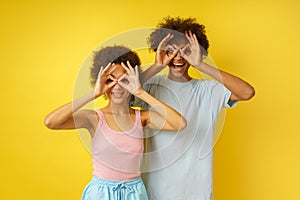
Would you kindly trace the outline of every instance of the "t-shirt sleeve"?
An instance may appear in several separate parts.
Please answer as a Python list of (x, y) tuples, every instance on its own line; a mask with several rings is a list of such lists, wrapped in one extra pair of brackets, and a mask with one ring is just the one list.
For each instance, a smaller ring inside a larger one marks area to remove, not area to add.
[(207, 81), (208, 83), (207, 82), (208, 87), (211, 92), (211, 101), (215, 104), (219, 105), (224, 108), (228, 108), (233, 107), (237, 105), (237, 101), (230, 101), (231, 91), (225, 87), (222, 83), (215, 81)]

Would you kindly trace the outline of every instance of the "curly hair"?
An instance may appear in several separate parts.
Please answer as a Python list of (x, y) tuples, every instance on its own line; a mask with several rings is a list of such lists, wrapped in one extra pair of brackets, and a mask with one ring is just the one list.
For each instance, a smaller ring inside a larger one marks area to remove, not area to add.
[(140, 59), (137, 54), (128, 48), (127, 47), (115, 45), (116, 46), (108, 46), (101, 49), (99, 51), (93, 52), (94, 54), (93, 63), (91, 68), (90, 69), (90, 82), (93, 87), (94, 87), (101, 67), (105, 67), (106, 66), (110, 63), (119, 64), (124, 63), (127, 67), (127, 62), (128, 60), (133, 67), (137, 66), (140, 73), (140, 67), (141, 63)]
[(162, 19), (162, 20), (157, 26), (147, 39), (147, 42), (150, 48), (155, 51), (157, 50), (159, 44), (165, 36), (166, 37), (169, 33), (173, 34), (175, 39), (181, 38), (182, 39), (186, 40), (185, 33), (186, 31), (190, 31), (194, 34), (195, 34), (200, 45), (202, 50), (206, 51), (202, 51), (203, 55), (207, 55), (208, 50), (209, 46), (209, 42), (206, 35), (205, 30), (205, 26), (201, 24), (197, 23), (197, 22), (196, 18), (189, 18), (171, 17), (169, 16)]

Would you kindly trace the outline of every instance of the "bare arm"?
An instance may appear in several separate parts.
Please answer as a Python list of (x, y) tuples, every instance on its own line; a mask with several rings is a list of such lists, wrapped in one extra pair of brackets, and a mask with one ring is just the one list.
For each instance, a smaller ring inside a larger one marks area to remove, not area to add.
[[(152, 111), (142, 111), (142, 117), (145, 123), (144, 124), (150, 128), (156, 129), (173, 130), (180, 130), (186, 127), (186, 121), (183, 116), (169, 106), (158, 100), (143, 90), (140, 84), (138, 75), (137, 66), (134, 71), (129, 62), (127, 62), (129, 69), (122, 63), (122, 65), (127, 72), (126, 74), (119, 78), (118, 83), (132, 94), (137, 97), (144, 101), (154, 108), (156, 112)], [(126, 79), (127, 84), (122, 80)]]
[(254, 96), (255, 92), (254, 88), (248, 83), (240, 78), (235, 76), (231, 74), (215, 68), (207, 64), (208, 63), (201, 62), (200, 65), (196, 65), (195, 68), (199, 69), (202, 72), (210, 76), (220, 82), (224, 84), (226, 88), (228, 88), (232, 93), (230, 97), (230, 101), (234, 101), (247, 100), (251, 99)]
[(82, 110), (78, 111), (78, 110), (90, 101), (94, 99), (94, 97), (93, 93), (91, 93), (87, 95), (73, 101), (58, 108), (47, 115), (44, 121), (45, 126), (49, 128), (50, 129), (57, 129), (55, 130), (63, 129), (67, 129), (86, 128), (90, 128), (91, 125), (88, 117), (91, 112), (92, 111), (86, 110)]
[(140, 78), (142, 86), (145, 82), (158, 73), (168, 65), (171, 60), (176, 56), (172, 54), (170, 57), (167, 53), (167, 52), (169, 48), (173, 48), (171, 46), (167, 45), (167, 43), (172, 37), (173, 39), (173, 35), (169, 34), (160, 42), (156, 52), (155, 63), (148, 68), (148, 69), (141, 73)]
[(96, 83), (94, 91), (88, 94), (69, 103), (60, 107), (48, 114), (44, 120), (45, 126), (51, 129), (66, 129), (87, 128), (87, 129), (91, 128), (91, 121), (93, 116), (94, 116), (95, 112), (91, 110), (78, 110), (86, 104), (91, 101), (100, 96), (109, 88), (116, 84), (116, 81), (113, 81), (107, 84), (106, 82), (108, 78), (112, 79), (112, 77), (109, 77), (107, 69), (109, 69), (111, 65), (110, 64), (104, 69), (101, 67)]
[(202, 57), (200, 48), (196, 35), (189, 32), (190, 33), (186, 33), (186, 35), (189, 41), (189, 45), (186, 47), (191, 49), (191, 53), (188, 55), (184, 54), (184, 49), (179, 51), (181, 51), (181, 53), (182, 57), (188, 61), (189, 63), (200, 71), (210, 76), (216, 80), (222, 83), (230, 90), (232, 94), (231, 93), (230, 101), (247, 100), (251, 99), (254, 96), (255, 92), (254, 88), (248, 83), (240, 78), (237, 77), (231, 74), (215, 68), (206, 63), (202, 61)]
[(183, 116), (179, 113), (169, 106), (158, 100), (149, 94), (141, 88), (135, 93), (135, 96), (148, 103), (151, 107), (155, 109), (155, 113), (154, 111), (149, 111), (149, 110), (144, 112), (143, 115), (145, 121), (145, 125), (150, 128), (152, 129), (167, 130), (181, 130), (185, 128), (187, 124), (187, 123)]

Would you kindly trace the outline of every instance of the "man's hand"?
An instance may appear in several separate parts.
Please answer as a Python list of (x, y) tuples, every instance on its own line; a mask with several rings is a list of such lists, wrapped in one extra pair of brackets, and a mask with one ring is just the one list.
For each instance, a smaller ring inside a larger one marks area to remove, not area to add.
[(198, 41), (196, 35), (189, 31), (190, 32), (186, 32), (185, 34), (189, 42), (184, 48), (180, 49), (179, 48), (180, 54), (181, 56), (193, 66), (195, 67), (198, 66), (202, 63), (202, 55), (199, 42)]
[(160, 67), (164, 67), (168, 65), (170, 62), (175, 56), (174, 54), (168, 54), (168, 51), (174, 51), (172, 47), (169, 44), (168, 46), (168, 41), (173, 38), (173, 35), (169, 34), (165, 37), (164, 37), (162, 41), (160, 42), (158, 47), (156, 53), (155, 65)]

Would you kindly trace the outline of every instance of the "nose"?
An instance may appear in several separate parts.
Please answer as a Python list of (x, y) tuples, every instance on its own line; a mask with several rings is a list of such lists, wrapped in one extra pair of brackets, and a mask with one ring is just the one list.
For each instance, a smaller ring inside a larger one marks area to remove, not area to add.
[(123, 88), (118, 84), (120, 83), (116, 83), (114, 86), (114, 89), (118, 89), (116, 90)]
[(179, 50), (174, 53), (176, 54), (174, 58), (175, 59), (182, 59), (180, 51)]

